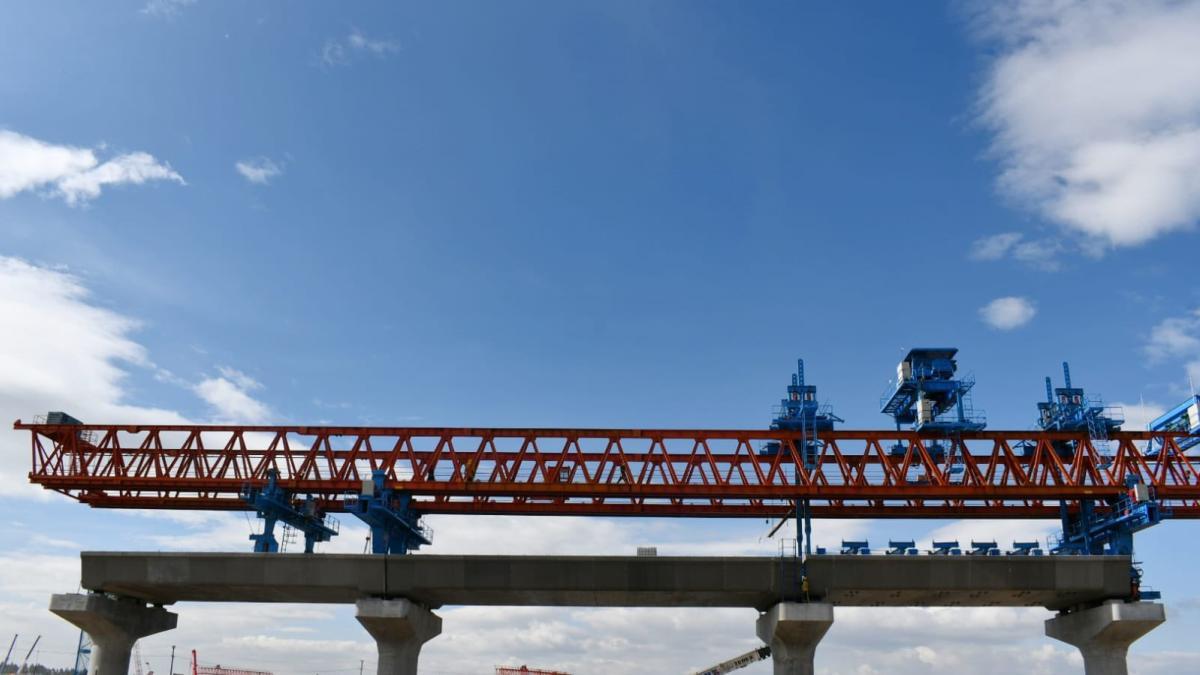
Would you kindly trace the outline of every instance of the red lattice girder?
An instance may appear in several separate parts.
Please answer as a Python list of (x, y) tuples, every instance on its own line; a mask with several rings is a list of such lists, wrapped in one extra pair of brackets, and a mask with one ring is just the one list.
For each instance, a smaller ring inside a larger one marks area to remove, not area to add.
[[(268, 470), (278, 470), (283, 488), (317, 497), (328, 510), (340, 511), (343, 496), (357, 492), (375, 469), (385, 471), (394, 487), (411, 492), (423, 513), (545, 514), (761, 517), (782, 514), (796, 498), (810, 499), (816, 517), (929, 518), (962, 517), (1027, 518), (1058, 517), (1058, 500), (1102, 497), (1123, 492), (1126, 474), (1140, 475), (1175, 518), (1200, 518), (1200, 458), (1186, 455), (1175, 442), (1185, 434), (1156, 432), (1118, 432), (1105, 444), (1075, 434), (1020, 431), (967, 432), (951, 439), (897, 431), (834, 431), (821, 435), (814, 467), (805, 468), (798, 433), (754, 430), (572, 429), (70, 425), (18, 424), (14, 427), (32, 432), (31, 481), (99, 508), (244, 509), (237, 493), (246, 485), (264, 485)], [(766, 457), (759, 452), (768, 441), (779, 442), (780, 452)], [(1077, 451), (1064, 457), (1054, 447), (1071, 440)], [(1156, 452), (1150, 457), (1143, 450), (1153, 437)]]

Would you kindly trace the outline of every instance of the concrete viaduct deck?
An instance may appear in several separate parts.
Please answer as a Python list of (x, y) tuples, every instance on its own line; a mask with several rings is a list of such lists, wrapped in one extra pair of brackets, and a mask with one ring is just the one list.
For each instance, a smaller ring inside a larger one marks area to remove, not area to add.
[[(782, 601), (803, 601), (794, 557), (680, 557), (421, 555), (390, 556), (227, 553), (82, 553), (82, 586), (86, 589), (137, 598), (153, 604), (170, 604), (177, 601), (351, 603), (365, 597), (406, 598), (431, 609), (447, 605), (685, 607), (752, 607), (762, 611)], [(809, 599), (842, 606), (1042, 606), (1054, 610), (1128, 597), (1130, 590), (1128, 556), (943, 556), (821, 555), (808, 557)]]
[(378, 643), (380, 675), (416, 674), (420, 646), (441, 633), (442, 619), (431, 611), (445, 605), (683, 607), (744, 607), (758, 609), (757, 635), (772, 647), (775, 674), (812, 674), (816, 646), (832, 623), (835, 606), (1042, 606), (1060, 613), (1046, 622), (1046, 634), (1080, 648), (1088, 675), (1125, 674), (1127, 646), (1166, 619), (1162, 604), (1131, 601), (1128, 556), (941, 556), (823, 555), (808, 557), (809, 594), (802, 592), (796, 558), (764, 557), (498, 556), (415, 555), (397, 556), (305, 554), (83, 552), (81, 585), (92, 593), (52, 596), (50, 610), (90, 633), (95, 643), (93, 675), (127, 672), (130, 649), (138, 638), (174, 628), (179, 616), (161, 607), (182, 601), (326, 603), (356, 603), (356, 618)]

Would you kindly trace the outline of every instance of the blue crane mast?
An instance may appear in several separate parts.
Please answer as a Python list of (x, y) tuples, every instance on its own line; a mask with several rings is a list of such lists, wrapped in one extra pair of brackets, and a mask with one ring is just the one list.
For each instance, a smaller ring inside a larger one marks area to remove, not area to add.
[[(1051, 377), (1045, 377), (1046, 401), (1036, 404), (1039, 412), (1038, 427), (1046, 431), (1087, 432), (1091, 439), (1102, 442), (1107, 441), (1112, 431), (1118, 431), (1124, 422), (1122, 410), (1118, 407), (1105, 405), (1099, 396), (1088, 396), (1082, 388), (1072, 386), (1069, 365), (1065, 360), (1062, 364), (1064, 377), (1064, 387), (1053, 388)], [(1076, 441), (1055, 441), (1052, 445), (1061, 458), (1071, 458), (1076, 450)]]
[[(1130, 473), (1124, 477), (1126, 491), (1095, 500), (1059, 500), (1062, 533), (1050, 545), (1051, 554), (1114, 555), (1134, 555), (1133, 534), (1159, 523), (1165, 515), (1151, 488), (1136, 474)], [(1038, 403), (1038, 427), (1044, 431), (1086, 433), (1089, 438), (1102, 444), (1125, 422), (1120, 407), (1105, 405), (1099, 396), (1088, 396), (1083, 388), (1072, 386), (1069, 364), (1063, 361), (1064, 387), (1053, 388), (1051, 377), (1045, 377), (1046, 401)], [(1050, 442), (1056, 454), (1065, 459), (1073, 457), (1079, 449), (1077, 440), (1058, 440)], [(1147, 599), (1159, 597), (1156, 592), (1140, 590), (1142, 572), (1135, 563), (1129, 573), (1134, 595)], [(1022, 452), (1027, 456), (1037, 449), (1027, 445)]]
[[(845, 421), (833, 414), (830, 403), (821, 404), (817, 397), (817, 387), (805, 383), (804, 363), (802, 359), (797, 360), (797, 372), (793, 374), (785, 396), (780, 402), (770, 427), (771, 430), (795, 431), (800, 433), (797, 447), (804, 470), (812, 471), (817, 465), (821, 450), (819, 437), (821, 432), (833, 430), (836, 424)], [(797, 499), (795, 504), (797, 531), (797, 554), (811, 555), (811, 512), (809, 499)], [(759, 450), (761, 456), (776, 456), (782, 451), (782, 442), (770, 441)]]

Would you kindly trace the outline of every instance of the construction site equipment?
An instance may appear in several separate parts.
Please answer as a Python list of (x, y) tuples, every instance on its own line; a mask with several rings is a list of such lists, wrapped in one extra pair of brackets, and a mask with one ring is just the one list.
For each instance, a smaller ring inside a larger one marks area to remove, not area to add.
[(85, 631), (81, 630), (77, 646), (76, 656), (72, 672), (72, 675), (87, 675), (89, 669), (91, 650), (92, 652), (92, 641)]
[(386, 471), (376, 469), (371, 472), (371, 480), (363, 480), (360, 495), (345, 499), (345, 509), (370, 526), (372, 551), (377, 554), (403, 554), (432, 543), (432, 531), (420, 523), (420, 515), (412, 506), (412, 495), (406, 492), (393, 490), (389, 485)]
[(931, 548), (928, 554), (935, 555), (961, 555), (962, 551), (957, 540), (937, 541), (931, 541)]
[[(1200, 395), (1193, 395), (1154, 420), (1149, 425), (1149, 430), (1163, 432), (1182, 432), (1190, 435), (1180, 439), (1176, 442), (1179, 449), (1185, 451), (1200, 444)], [(1148, 453), (1164, 452), (1166, 448), (1152, 439), (1148, 446)]]
[(191, 671), (192, 675), (274, 675), (270, 672), (230, 668), (224, 668), (220, 665), (214, 666), (199, 666), (198, 661), (197, 650), (192, 650), (191, 667)]
[(888, 549), (885, 554), (892, 555), (918, 555), (919, 551), (915, 546), (914, 540), (890, 540)]
[(696, 671), (695, 675), (720, 675), (744, 668), (755, 663), (768, 659), (771, 655), (771, 648), (768, 646), (763, 646), (701, 671)]
[(40, 641), (41, 635), (39, 634), (32, 643), (23, 660), (17, 672), (20, 673), (25, 673), (29, 660)]
[(14, 636), (7, 651), (3, 661), (0, 661), (0, 672), (3, 672), (3, 668), (7, 666), (11, 657), (16, 642), (19, 637), (19, 634), (14, 634)]
[[(1087, 396), (1083, 389), (1072, 386), (1069, 365), (1065, 360), (1062, 364), (1065, 387), (1053, 388), (1051, 377), (1045, 377), (1046, 401), (1037, 403), (1039, 414), (1037, 423), (1040, 429), (1049, 431), (1086, 432), (1094, 442), (1105, 443), (1112, 433), (1119, 430), (1124, 421), (1121, 407), (1105, 405), (1099, 396)], [(1054, 450), (1064, 457), (1070, 457), (1076, 450), (1075, 441), (1063, 440), (1053, 444)]]
[(972, 409), (970, 393), (975, 383), (973, 376), (956, 377), (957, 363), (954, 357), (958, 350), (954, 348), (917, 348), (910, 350), (897, 367), (897, 377), (894, 384), (881, 398), (881, 412), (893, 417), (897, 430), (908, 424), (913, 430), (951, 434), (966, 431), (979, 431), (986, 427), (985, 415)]
[(278, 470), (267, 470), (267, 484), (261, 488), (250, 484), (244, 485), (241, 492), (242, 499), (251, 507), (264, 522), (263, 532), (249, 535), (254, 544), (254, 552), (279, 552), (280, 546), (273, 533), (276, 523), (281, 521), (287, 526), (304, 534), (305, 542), (305, 553), (312, 553), (316, 543), (328, 541), (339, 532), (338, 521), (320, 512), (311, 496), (298, 500), (278, 485)]
[(510, 666), (495, 666), (495, 675), (571, 675), (562, 671), (556, 671), (540, 669), (533, 669), (524, 665), (516, 667)]
[[(797, 472), (801, 470), (810, 471), (815, 470), (819, 456), (820, 433), (834, 429), (835, 424), (845, 421), (832, 413), (831, 405), (818, 402), (816, 385), (805, 384), (804, 360), (797, 359), (797, 372), (793, 374), (785, 397), (780, 403), (770, 427), (773, 431), (784, 430), (798, 432), (799, 438), (793, 446), (799, 448), (802, 459), (795, 468)], [(796, 499), (793, 504), (797, 524), (796, 555), (804, 554), (810, 555), (812, 551), (812, 513), (810, 501), (806, 499)], [(779, 456), (783, 445), (778, 441), (768, 441), (760, 448), (760, 455), (768, 457)], [(768, 536), (772, 536), (786, 520), (784, 516)]]
[[(1060, 501), (1125, 494), (1127, 474), (1138, 476), (1175, 518), (1200, 518), (1200, 458), (1184, 455), (1177, 442), (1192, 437), (1182, 432), (1113, 432), (1113, 453), (1101, 455), (1086, 433), (1033, 431), (967, 431), (947, 441), (912, 431), (828, 431), (821, 435), (814, 469), (804, 470), (798, 432), (759, 430), (555, 429), (157, 425), (85, 425), (97, 440), (82, 441), (75, 426), (15, 423), (31, 437), (31, 481), (95, 507), (221, 510), (246, 510), (240, 494), (244, 485), (266, 486), (273, 468), (279, 485), (293, 494), (311, 496), (324, 512), (346, 511), (346, 502), (379, 470), (387, 489), (412, 496), (408, 507), (416, 513), (777, 517), (791, 513), (795, 498), (809, 499), (814, 518), (1058, 518)], [(1052, 450), (1057, 441), (1074, 441), (1078, 450), (1067, 459)], [(780, 442), (781, 452), (764, 458), (753, 449), (768, 441)], [(932, 442), (948, 443), (952, 450), (938, 462), (927, 449)], [(898, 441), (908, 446), (904, 456), (893, 456), (884, 449)], [(1153, 439), (1166, 449), (1148, 454), (1138, 447)], [(1021, 444), (1032, 444), (1032, 452), (1020, 453)], [(474, 467), (474, 480), (467, 480), (467, 467)]]

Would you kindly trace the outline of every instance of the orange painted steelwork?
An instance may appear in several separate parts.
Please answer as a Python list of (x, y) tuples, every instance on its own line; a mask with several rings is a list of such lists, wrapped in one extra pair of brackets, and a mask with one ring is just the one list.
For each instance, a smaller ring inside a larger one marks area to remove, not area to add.
[[(821, 435), (813, 467), (803, 466), (799, 433), (761, 430), (556, 429), (357, 427), (72, 425), (18, 424), (14, 427), (32, 432), (31, 481), (99, 508), (246, 509), (238, 494), (245, 485), (264, 486), (269, 468), (279, 471), (279, 485), (297, 494), (314, 495), (326, 511), (341, 511), (344, 495), (357, 493), (373, 470), (384, 470), (393, 486), (411, 493), (420, 513), (544, 514), (741, 517), (780, 515), (797, 499), (810, 499), (814, 517), (931, 518), (960, 517), (1038, 518), (1059, 516), (1058, 500), (1096, 499), (1124, 492), (1125, 475), (1138, 474), (1175, 518), (1200, 518), (1200, 458), (1183, 453), (1175, 441), (1187, 434), (1164, 432), (1117, 432), (1105, 445), (1076, 434), (1027, 431), (981, 431), (946, 438), (899, 431), (833, 431)], [(1078, 450), (1063, 458), (1053, 445), (1072, 441)], [(773, 456), (760, 455), (759, 448), (774, 440), (782, 450)], [(1151, 456), (1142, 450), (1152, 437), (1163, 450)], [(900, 455), (889, 451), (899, 442), (906, 448)]]

